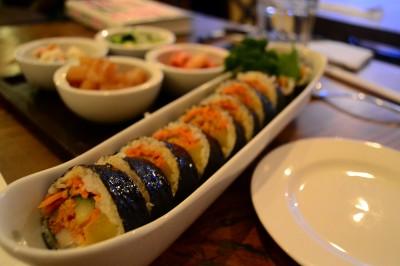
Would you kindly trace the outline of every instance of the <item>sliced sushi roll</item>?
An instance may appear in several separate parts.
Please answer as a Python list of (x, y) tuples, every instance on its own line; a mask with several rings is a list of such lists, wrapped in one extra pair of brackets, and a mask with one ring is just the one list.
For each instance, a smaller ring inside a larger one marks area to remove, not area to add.
[(312, 67), (310, 63), (304, 61), (304, 58), (302, 62), (300, 62), (300, 78), (297, 80), (296, 85), (297, 87), (302, 88), (306, 86), (311, 80), (313, 75), (313, 72)]
[(166, 126), (156, 131), (153, 135), (153, 137), (159, 140), (175, 144), (185, 149), (189, 154), (193, 160), (200, 177), (203, 179), (207, 178), (223, 164), (224, 158), (220, 146), (215, 140), (208, 136), (200, 129), (196, 126), (176, 121), (170, 123)]
[(253, 111), (257, 115), (259, 128), (260, 129), (268, 122), (272, 119), (275, 113), (272, 106), (266, 97), (260, 93), (253, 89), (247, 84), (243, 82), (232, 80), (225, 82), (218, 86), (216, 92), (219, 94), (230, 95), (238, 99), (248, 108)]
[(290, 102), (295, 96), (295, 93), (296, 81), (293, 77), (283, 76), (279, 76), (278, 78), (277, 76), (277, 81), (281, 90), (283, 94), (286, 99), (286, 102)]
[(183, 199), (197, 188), (199, 182), (198, 173), (191, 157), (185, 150), (174, 144), (163, 142), (151, 137), (140, 137), (140, 138), (133, 140), (123, 147), (117, 155), (123, 157), (140, 158), (148, 160), (160, 169), (168, 181), (171, 188), (171, 191), (176, 203)]
[(180, 180), (179, 185), (178, 192), (176, 196), (178, 202), (185, 199), (189, 195), (198, 187), (200, 183), (200, 179), (197, 170), (193, 161), (191, 157), (187, 151), (181, 147), (177, 145), (172, 143), (164, 142), (165, 144), (170, 150), (175, 157), (179, 167), (180, 175)]
[(152, 219), (157, 218), (173, 208), (174, 202), (170, 186), (160, 169), (150, 162), (144, 159), (132, 158), (127, 157), (123, 158), (113, 155), (115, 156), (110, 156), (102, 157), (96, 164), (109, 164), (128, 175), (138, 188), (146, 202), (146, 206)]
[(224, 163), (225, 162), (224, 155), (222, 151), (221, 147), (216, 139), (206, 134), (208, 142), (209, 142), (210, 146), (210, 158), (208, 162), (207, 166), (204, 171), (202, 180), (204, 180), (208, 178), (214, 174)]
[(247, 72), (240, 73), (236, 76), (238, 80), (244, 82), (258, 91), (266, 97), (267, 97), (275, 111), (279, 111), (283, 109), (285, 105), (285, 98), (282, 92), (278, 87), (276, 83), (275, 77), (269, 75), (260, 71), (249, 71)]
[[(179, 119), (182, 122), (191, 124), (197, 126), (207, 134), (214, 138), (218, 142), (220, 146), (225, 160), (232, 154), (235, 149), (237, 145), (241, 145), (241, 143), (238, 143), (238, 134), (240, 129), (236, 126), (232, 117), (225, 111), (218, 107), (214, 106), (209, 106), (202, 105), (198, 106), (195, 106), (186, 111)], [(240, 134), (244, 134), (243, 132)]]
[(160, 169), (150, 162), (144, 159), (139, 158), (135, 158), (125, 157), (124, 159), (129, 165), (142, 179), (145, 184), (150, 196), (151, 201), (153, 205), (151, 215), (154, 219), (164, 214), (174, 207), (174, 199), (169, 184), (167, 180), (164, 176)]
[(45, 198), (39, 206), (42, 217), (42, 235), (47, 246), (52, 249), (58, 249), (85, 246), (116, 236), (145, 224), (149, 221), (149, 215), (144, 198), (137, 187), (126, 174), (109, 165), (95, 165), (85, 166), (81, 165), (73, 167), (51, 185)]
[(147, 210), (145, 200), (137, 187), (126, 174), (110, 165), (93, 165), (88, 167), (100, 177), (104, 184), (110, 192), (110, 194), (116, 204), (119, 213), (124, 226), (125, 232), (129, 231), (149, 222), (149, 214)]
[(257, 119), (238, 99), (232, 96), (226, 95), (214, 94), (202, 101), (201, 103), (207, 105), (214, 105), (219, 107), (226, 111), (231, 115), (235, 122), (236, 122), (243, 128), (246, 142), (250, 140), (255, 133), (255, 119)]

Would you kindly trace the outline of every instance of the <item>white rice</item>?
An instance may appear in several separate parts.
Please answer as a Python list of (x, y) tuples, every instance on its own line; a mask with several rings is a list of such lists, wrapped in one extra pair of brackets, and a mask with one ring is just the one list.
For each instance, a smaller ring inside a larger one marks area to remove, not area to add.
[(221, 107), (219, 108), (223, 108), (220, 104), (221, 101), (228, 101), (237, 106), (238, 110), (238, 112), (232, 113), (234, 112), (229, 112), (229, 110), (227, 110), (233, 118), (237, 120), (243, 128), (245, 133), (245, 137), (247, 141), (249, 141), (253, 135), (254, 131), (254, 119), (252, 115), (246, 106), (243, 104), (236, 98), (230, 95), (222, 95), (214, 94), (202, 101), (202, 103), (207, 104), (215, 105)]
[[(218, 86), (217, 91), (215, 91), (219, 94), (228, 95), (230, 95), (236, 98), (241, 101), (244, 105), (253, 111), (254, 111), (260, 123), (260, 125), (263, 125), (265, 120), (265, 116), (264, 111), (263, 104), (261, 100), (253, 88), (252, 88), (247, 84), (243, 82), (235, 80), (231, 80), (225, 82)], [(239, 95), (228, 93), (223, 90), (231, 86), (236, 85), (236, 84), (241, 86), (242, 87), (247, 91), (247, 95), (252, 98), (252, 106), (248, 106), (240, 97)]]
[[(200, 142), (200, 144), (193, 148), (187, 147), (182, 147), (188, 152), (192, 159), (200, 176), (203, 174), (206, 167), (208, 163), (210, 155), (210, 147), (207, 138), (201, 130), (197, 127), (193, 125), (180, 122), (171, 122), (165, 127), (161, 130), (172, 131), (178, 131), (181, 129), (185, 129), (191, 132), (193, 136), (196, 140)], [(173, 139), (169, 141), (179, 145), (179, 141), (174, 141)], [(168, 141), (166, 138), (165, 141)]]
[(247, 71), (249, 72), (239, 73), (237, 77), (238, 80), (244, 82), (253, 87), (259, 91), (266, 96), (268, 100), (269, 100), (274, 108), (276, 108), (278, 103), (277, 86), (275, 77), (271, 76), (259, 71)]
[[(207, 106), (195, 106), (190, 109), (180, 118), (182, 122), (186, 122), (192, 124), (201, 128), (204, 132), (208, 134), (212, 137), (215, 138), (220, 145), (223, 154), (225, 158), (228, 158), (232, 152), (235, 145), (237, 139), (236, 132), (233, 119), (229, 114), (229, 113), (218, 107), (214, 106), (208, 106), (216, 111), (228, 122), (227, 125), (226, 132), (218, 131), (212, 132), (211, 133), (209, 129), (202, 127), (203, 123), (197, 124), (195, 120), (187, 121), (186, 115), (189, 114), (198, 108), (203, 108)], [(212, 119), (215, 119), (216, 122), (218, 119), (213, 117)]]

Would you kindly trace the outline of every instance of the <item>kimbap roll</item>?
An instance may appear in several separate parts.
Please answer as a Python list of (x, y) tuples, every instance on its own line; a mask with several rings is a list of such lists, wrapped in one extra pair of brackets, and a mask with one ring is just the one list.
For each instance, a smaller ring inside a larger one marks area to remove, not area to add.
[(160, 170), (153, 164), (149, 161), (142, 159), (125, 157), (125, 159), (115, 155), (111, 156), (102, 157), (96, 164), (109, 164), (128, 175), (138, 188), (146, 202), (146, 206), (150, 214), (152, 219), (154, 219), (162, 215), (171, 209), (174, 203), (172, 193), (168, 182)]
[(63, 176), (59, 178), (51, 185), (45, 198), (39, 206), (42, 217), (42, 233), (44, 241), (49, 248), (56, 249), (85, 246), (116, 236), (140, 226), (149, 221), (149, 214), (143, 197), (139, 190), (127, 175), (109, 165), (92, 165), (86, 166), (82, 165), (73, 167)]
[(239, 100), (232, 96), (226, 95), (222, 95), (214, 94), (202, 101), (201, 103), (207, 105), (214, 105), (219, 107), (226, 111), (231, 115), (235, 122), (237, 122), (243, 129), (245, 137), (246, 142), (250, 140), (255, 133), (255, 129), (254, 122), (256, 118)]
[(175, 144), (185, 149), (189, 154), (193, 160), (200, 177), (206, 178), (218, 169), (222, 164), (224, 160), (219, 144), (215, 140), (208, 136), (200, 129), (196, 126), (177, 121), (170, 123), (166, 126), (156, 131), (153, 135), (153, 137), (159, 140)]
[(235, 149), (235, 147), (238, 143), (237, 128), (231, 116), (227, 112), (222, 109), (218, 107), (206, 105), (201, 105), (199, 106), (195, 106), (186, 111), (180, 118), (180, 122), (188, 123), (197, 126), (213, 138), (218, 142), (220, 146), (225, 159), (229, 157)]
[(312, 65), (304, 60), (300, 62), (300, 74), (295, 78), (284, 76), (273, 77), (261, 71), (250, 71), (237, 74), (236, 79), (228, 80), (222, 83), (206, 98), (198, 101), (197, 105), (190, 107), (175, 121), (157, 130), (150, 136), (142, 136), (128, 142), (113, 155), (101, 157), (94, 165), (78, 165), (73, 167), (51, 184), (46, 195), (38, 207), (41, 217), (41, 228), (44, 241), (48, 248), (57, 249), (80, 247), (90, 245), (122, 234), (145, 224), (165, 214), (189, 195), (253, 137), (266, 124), (283, 108), (287, 101), (291, 100), (312, 78)]
[(268, 101), (266, 97), (252, 88), (247, 84), (243, 82), (232, 80), (223, 83), (219, 85), (216, 92), (219, 94), (230, 95), (236, 98), (242, 102), (245, 106), (251, 110), (257, 115), (258, 119), (258, 128), (261, 128), (266, 123), (271, 120), (275, 113), (273, 110), (272, 106)]
[(275, 111), (278, 111), (284, 108), (285, 102), (284, 96), (276, 83), (275, 77), (267, 75), (268, 74), (258, 71), (247, 71), (249, 72), (240, 73), (236, 76), (238, 80), (244, 82), (258, 91), (266, 97), (267, 97)]
[(152, 163), (160, 169), (168, 181), (173, 195), (177, 203), (196, 189), (199, 183), (198, 174), (192, 159), (186, 151), (175, 144), (163, 142), (151, 137), (141, 137), (130, 142), (121, 149), (117, 156), (146, 159)]
[(293, 77), (283, 76), (279, 76), (277, 79), (277, 81), (281, 90), (287, 101), (288, 101), (292, 100), (295, 95), (295, 91), (296, 81)]
[(303, 59), (300, 63), (300, 77), (297, 82), (296, 86), (300, 87), (304, 87), (306, 85), (310, 82), (312, 78), (313, 72), (311, 64)]

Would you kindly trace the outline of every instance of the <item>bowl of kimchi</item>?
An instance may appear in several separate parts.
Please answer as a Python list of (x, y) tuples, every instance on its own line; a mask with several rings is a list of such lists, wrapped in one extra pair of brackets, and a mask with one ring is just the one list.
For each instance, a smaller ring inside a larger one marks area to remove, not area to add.
[(77, 115), (87, 120), (102, 123), (114, 123), (128, 120), (146, 112), (158, 95), (163, 78), (163, 74), (161, 70), (152, 64), (136, 58), (117, 56), (111, 56), (106, 58), (81, 58), (80, 63), (74, 63), (66, 65), (57, 70), (54, 76), (54, 82), (61, 98), (68, 108)]
[(224, 70), (224, 62), (225, 58), (228, 54), (227, 50), (219, 47), (201, 44), (183, 43), (165, 46), (151, 51), (146, 54), (146, 61), (157, 64), (162, 70), (165, 76), (165, 87), (172, 93), (178, 95), (184, 94), (196, 87), (212, 79), (221, 74)]

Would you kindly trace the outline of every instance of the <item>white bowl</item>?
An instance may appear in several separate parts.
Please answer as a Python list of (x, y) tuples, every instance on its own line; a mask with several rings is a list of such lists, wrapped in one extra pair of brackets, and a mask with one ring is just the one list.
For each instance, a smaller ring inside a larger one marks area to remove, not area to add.
[[(228, 51), (222, 48), (209, 45), (184, 43), (182, 44), (176, 44), (162, 47), (151, 51), (146, 54), (146, 60), (150, 62), (155, 63), (162, 69), (165, 75), (165, 84), (167, 89), (174, 94), (181, 95), (188, 92), (194, 88), (212, 79), (221, 74), (224, 70), (224, 58), (228, 55)], [(166, 62), (171, 54), (178, 51), (186, 51), (190, 53), (196, 53), (201, 52), (205, 53), (214, 59), (219, 61), (220, 65), (216, 67), (197, 69), (184, 69), (168, 65)]]
[(50, 38), (40, 39), (20, 45), (17, 49), (15, 54), (16, 60), (19, 64), (20, 67), (28, 82), (33, 85), (41, 89), (46, 89), (51, 90), (55, 88), (53, 81), (54, 72), (65, 63), (57, 62), (47, 62), (41, 61), (33, 57), (32, 52), (40, 47), (50, 44), (56, 44), (65, 49), (66, 47), (75, 46), (81, 50), (87, 55), (91, 57), (102, 57), (106, 55), (108, 51), (107, 46), (97, 41), (88, 38), (74, 37), (57, 37), (55, 38)]
[(133, 66), (143, 68), (149, 75), (149, 79), (145, 82), (139, 85), (115, 90), (102, 91), (84, 90), (72, 87), (65, 78), (68, 70), (72, 64), (64, 66), (57, 70), (54, 76), (54, 80), (57, 90), (65, 104), (76, 114), (90, 121), (105, 123), (111, 123), (123, 121), (136, 116), (146, 111), (149, 106), (154, 102), (159, 92), (163, 77), (163, 73), (155, 66), (143, 60), (139, 59), (124, 57), (113, 56), (108, 58), (113, 62), (123, 66)]
[[(166, 45), (175, 43), (176, 38), (174, 33), (168, 30), (161, 28), (149, 26), (138, 26), (134, 27), (123, 27), (111, 28), (103, 30), (99, 32), (95, 35), (95, 39), (107, 44), (112, 54), (132, 56), (143, 58), (146, 53), (147, 52), (152, 49), (160, 47)], [(162, 39), (162, 41), (155, 43), (146, 43), (128, 46), (125, 45), (112, 43), (109, 39), (109, 37), (115, 34), (129, 33), (133, 31), (149, 33), (159, 35)]]

